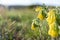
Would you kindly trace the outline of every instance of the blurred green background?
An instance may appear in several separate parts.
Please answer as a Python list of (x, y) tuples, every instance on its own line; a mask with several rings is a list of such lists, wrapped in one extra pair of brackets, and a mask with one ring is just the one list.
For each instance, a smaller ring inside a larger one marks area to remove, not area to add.
[[(33, 30), (31, 30), (31, 24), (32, 24), (32, 20), (35, 19), (37, 17), (37, 13), (35, 12), (35, 8), (36, 6), (30, 6), (30, 7), (21, 7), (21, 8), (19, 8), (18, 7), (15, 9), (15, 8), (11, 8), (11, 9), (9, 9), (6, 7), (5, 9), (4, 7), (0, 7), (0, 40), (51, 40), (51, 37), (47, 34), (47, 31), (48, 31), (48, 27), (47, 27), (48, 25), (46, 24), (46, 21), (43, 22), (43, 26), (34, 31)], [(49, 5), (50, 9), (54, 8), (54, 7), (51, 7)], [(60, 39), (56, 39), (56, 40), (60, 40)], [(44, 8), (45, 6), (43, 6)], [(47, 25), (47, 26), (46, 25)], [(53, 40), (53, 39), (52, 40)]]

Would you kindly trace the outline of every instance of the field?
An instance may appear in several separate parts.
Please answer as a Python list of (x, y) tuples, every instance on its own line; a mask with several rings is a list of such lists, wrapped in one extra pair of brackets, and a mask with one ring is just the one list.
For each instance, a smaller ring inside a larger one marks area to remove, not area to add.
[[(48, 29), (47, 28), (49, 27), (45, 27), (44, 28), (44, 24), (43, 27), (39, 28), (35, 31), (31, 30), (31, 28), (32, 20), (36, 18), (37, 14), (38, 13), (36, 13), (34, 8), (30, 9), (31, 8), (27, 8), (23, 9), (10, 9), (12, 10), (5, 9), (0, 12), (0, 40), (53, 40), (55, 39), (53, 39), (48, 35), (47, 34)], [(55, 40), (59, 40), (59, 37), (56, 39)], [(45, 24), (47, 22), (43, 23)], [(40, 29), (41, 31), (41, 32), (39, 31)], [(46, 25), (47, 25), (48, 24), (46, 24)], [(43, 30), (44, 31), (42, 31), (42, 30)]]

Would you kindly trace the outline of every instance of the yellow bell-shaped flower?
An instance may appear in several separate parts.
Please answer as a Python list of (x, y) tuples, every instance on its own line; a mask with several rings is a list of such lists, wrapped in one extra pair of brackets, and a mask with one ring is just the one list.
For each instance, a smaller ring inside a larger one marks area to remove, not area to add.
[(35, 30), (35, 27), (33, 23), (32, 22), (31, 29), (34, 30)]
[(41, 20), (43, 20), (44, 19), (44, 15), (43, 17), (42, 13), (39, 13), (37, 17), (38, 18)]
[(58, 32), (52, 29), (51, 28), (48, 32), (48, 33), (50, 36), (56, 38), (54, 37), (58, 37)]
[(50, 10), (52, 11), (49, 11), (47, 19), (48, 24), (50, 24), (56, 21), (56, 18), (54, 10)]
[(37, 12), (38, 12), (43, 9), (42, 8), (42, 7), (38, 7), (34, 10)]

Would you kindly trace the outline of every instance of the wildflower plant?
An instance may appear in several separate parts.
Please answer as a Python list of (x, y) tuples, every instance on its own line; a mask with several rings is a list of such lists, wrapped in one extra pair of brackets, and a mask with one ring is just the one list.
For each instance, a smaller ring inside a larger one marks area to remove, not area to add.
[[(60, 13), (58, 12), (60, 10), (56, 9), (56, 8), (50, 9), (50, 10), (46, 9), (44, 7), (37, 7), (35, 11), (38, 13), (36, 20), (33, 21), (31, 27), (32, 30), (36, 30), (37, 27), (39, 27), (38, 31), (40, 29), (40, 33), (41, 35), (40, 36), (44, 34), (45, 31), (46, 35), (48, 35), (48, 37), (51, 36), (52, 38), (57, 38), (59, 36), (59, 26), (60, 26)], [(36, 27), (35, 25), (37, 25)], [(46, 30), (44, 30), (46, 28)], [(38, 20), (38, 19), (40, 19)], [(34, 24), (36, 24), (34, 25)], [(47, 30), (47, 32), (46, 31)], [(47, 10), (48, 10), (48, 11)], [(36, 21), (37, 20), (37, 21)], [(35, 21), (36, 21), (36, 22)], [(39, 22), (38, 22), (39, 21)], [(37, 24), (38, 24), (38, 25)], [(46, 24), (46, 25), (45, 24)], [(44, 28), (45, 27), (45, 28)], [(43, 29), (42, 29), (43, 28)]]

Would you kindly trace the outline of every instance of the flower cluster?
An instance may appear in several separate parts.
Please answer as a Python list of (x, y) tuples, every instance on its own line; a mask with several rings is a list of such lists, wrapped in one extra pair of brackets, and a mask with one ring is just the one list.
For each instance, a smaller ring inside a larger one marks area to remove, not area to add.
[(34, 19), (31, 25), (31, 29), (33, 30), (37, 29), (35, 28), (41, 25), (39, 24), (41, 19), (41, 22), (43, 19), (44, 21), (44, 19), (46, 15), (45, 16), (45, 12), (44, 8), (40, 7), (37, 7), (35, 11), (38, 12), (37, 19)]
[(47, 20), (49, 27), (49, 29), (48, 34), (52, 36), (53, 37), (57, 37), (58, 35), (58, 27), (56, 23), (56, 14), (55, 16), (56, 13), (54, 9), (53, 9), (49, 11), (48, 14)]
[(37, 18), (41, 20), (44, 20), (45, 16), (46, 16), (44, 8), (40, 7), (38, 7), (39, 8), (36, 8), (37, 13), (38, 12)]

